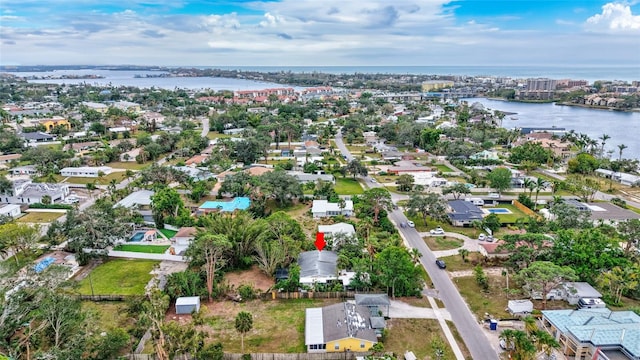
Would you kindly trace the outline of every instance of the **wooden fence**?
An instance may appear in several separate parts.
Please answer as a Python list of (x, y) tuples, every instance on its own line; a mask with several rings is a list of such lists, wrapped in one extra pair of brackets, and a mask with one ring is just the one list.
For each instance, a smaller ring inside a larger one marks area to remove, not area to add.
[(357, 292), (353, 291), (324, 292), (309, 291), (291, 292), (285, 292), (271, 291), (259, 295), (262, 300), (294, 299), (351, 299), (355, 298), (355, 294), (378, 294), (381, 292), (365, 292), (361, 291)]
[(512, 202), (513, 205), (518, 209), (524, 213), (525, 215), (537, 218), (541, 216), (535, 212), (524, 205), (517, 200), (514, 199)]
[[(371, 354), (367, 352), (353, 352), (350, 351), (346, 352), (338, 352), (316, 353), (255, 353), (251, 354), (251, 360), (354, 360), (356, 356), (363, 357)], [(243, 354), (231, 353), (224, 353), (223, 360), (242, 360)]]

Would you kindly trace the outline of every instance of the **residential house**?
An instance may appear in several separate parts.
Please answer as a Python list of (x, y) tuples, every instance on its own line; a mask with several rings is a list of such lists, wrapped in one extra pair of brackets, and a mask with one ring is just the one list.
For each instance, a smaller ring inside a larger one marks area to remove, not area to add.
[(71, 125), (67, 119), (60, 117), (53, 117), (55, 118), (43, 119), (39, 120), (38, 123), (44, 127), (46, 132), (50, 132), (56, 127), (60, 126), (64, 127), (68, 130), (71, 130)]
[(90, 109), (96, 111), (102, 114), (106, 113), (108, 109), (108, 106), (102, 103), (90, 102), (83, 102), (80, 104)]
[(81, 142), (69, 144), (65, 145), (63, 148), (64, 151), (72, 150), (80, 153), (102, 147), (103, 146), (102, 142), (96, 141), (91, 141), (87, 142)]
[(112, 106), (117, 109), (124, 111), (131, 112), (136, 112), (136, 113), (141, 111), (141, 107), (140, 104), (135, 103), (126, 101), (117, 101), (119, 102), (115, 102), (110, 106)]
[(349, 200), (344, 201), (344, 207), (340, 207), (340, 203), (331, 203), (326, 200), (314, 200), (311, 211), (314, 219), (315, 218), (330, 217), (340, 215), (349, 216), (353, 215), (353, 201)]
[(11, 163), (13, 161), (18, 161), (22, 156), (22, 154), (8, 154), (6, 155), (0, 155), (0, 165), (3, 165)]
[(308, 183), (310, 182), (315, 183), (318, 181), (329, 182), (335, 184), (335, 177), (331, 174), (311, 174), (300, 172), (289, 171), (288, 174), (295, 177), (300, 183)]
[(0, 204), (0, 216), (8, 216), (14, 218), (14, 219), (21, 215), (21, 208), (19, 205), (13, 204)]
[(180, 171), (188, 175), (192, 180), (197, 181), (202, 181), (210, 179), (216, 176), (205, 168), (198, 168), (186, 166), (171, 166), (176, 170)]
[(624, 209), (611, 203), (603, 202), (599, 203), (590, 203), (584, 204), (590, 209), (590, 220), (594, 222), (599, 222), (614, 225), (622, 221), (633, 219), (640, 219), (640, 214), (637, 213), (630, 210)]
[(131, 150), (120, 154), (120, 161), (123, 162), (136, 162), (136, 158), (139, 156), (142, 149), (140, 148), (135, 148)]
[(35, 166), (33, 165), (27, 165), (25, 166), (21, 166), (15, 167), (9, 170), (11, 175), (13, 176), (24, 175), (36, 175), (38, 172)]
[(372, 317), (378, 317), (383, 315), (387, 317), (389, 316), (390, 299), (387, 294), (355, 294), (355, 303), (359, 306), (363, 306), (368, 308)]
[(348, 352), (367, 352), (378, 340), (375, 331), (372, 327), (370, 312), (366, 307), (357, 305), (353, 302), (345, 302), (327, 306), (322, 308), (307, 308), (305, 316), (305, 345), (309, 353), (341, 352), (346, 354)]
[[(563, 300), (572, 305), (577, 305), (581, 299), (585, 298), (596, 299), (602, 298), (602, 294), (599, 292), (588, 283), (584, 282), (566, 282), (548, 292), (547, 296), (547, 300)], [(529, 294), (532, 299), (538, 300), (542, 299), (542, 295), (540, 292), (528, 290)]]
[(399, 161), (395, 162), (393, 166), (390, 166), (387, 170), (387, 172), (392, 174), (399, 175), (405, 174), (407, 173), (411, 174), (420, 173), (426, 173), (424, 172), (435, 173), (433, 168), (421, 165), (412, 161), (404, 161)]
[(636, 360), (640, 359), (640, 316), (632, 311), (614, 311), (604, 308), (592, 309), (542, 310), (542, 326), (547, 331), (560, 343), (560, 350), (565, 357), (570, 360), (590, 359), (595, 360), (620, 360), (625, 359)]
[(23, 138), (26, 142), (31, 144), (35, 143), (50, 142), (54, 140), (54, 136), (41, 132), (31, 132), (29, 133), (20, 133), (19, 136)]
[(92, 177), (96, 178), (102, 175), (108, 175), (114, 170), (110, 167), (106, 166), (102, 166), (92, 167), (87, 166), (85, 167), (67, 167), (60, 170), (61, 176), (68, 177)]
[(318, 225), (318, 233), (323, 233), (325, 238), (333, 247), (341, 245), (342, 240), (346, 237), (355, 237), (356, 233), (354, 226), (350, 224), (340, 222), (342, 223), (338, 223), (330, 225)]
[(452, 225), (462, 227), (469, 227), (475, 221), (482, 221), (484, 214), (482, 210), (471, 202), (463, 200), (453, 200), (448, 202), (448, 206), (450, 207), (451, 211), (447, 213), (447, 215)]
[(130, 194), (123, 199), (118, 202), (115, 206), (121, 206), (127, 208), (149, 208), (151, 204), (151, 198), (154, 194), (154, 192), (149, 190), (139, 190)]
[(245, 128), (236, 128), (234, 129), (229, 129), (223, 130), (223, 133), (226, 135), (242, 135), (242, 134), (245, 130)]
[(200, 164), (206, 161), (209, 157), (210, 156), (204, 155), (196, 155), (186, 160), (185, 163), (188, 166), (195, 166)]
[(173, 244), (174, 251), (176, 255), (183, 255), (184, 252), (195, 238), (195, 236), (197, 233), (197, 228), (193, 227), (183, 227), (177, 232), (171, 240)]
[(158, 125), (163, 124), (166, 118), (165, 116), (159, 113), (150, 111), (146, 111), (139, 117), (143, 120), (150, 124)]
[(571, 206), (580, 211), (591, 211), (588, 205), (579, 201), (575, 199), (565, 199), (564, 198), (563, 203)]
[(264, 166), (266, 165), (253, 165), (248, 168), (244, 170), (244, 172), (252, 176), (260, 176), (266, 173), (274, 171), (274, 168), (270, 165)]
[(375, 131), (366, 131), (368, 132), (363, 132), (363, 134), (366, 145), (372, 145), (377, 144), (379, 140)]
[(498, 154), (494, 151), (484, 150), (482, 151), (469, 156), (470, 159), (475, 160), (499, 160)]
[(337, 262), (338, 258), (337, 252), (329, 251), (319, 251), (308, 251), (300, 253), (297, 261), (300, 268), (300, 284), (305, 285), (312, 286), (317, 283), (325, 283), (338, 280)]
[(21, 204), (27, 204), (42, 203), (44, 197), (48, 197), (51, 202), (58, 202), (64, 200), (69, 194), (69, 186), (65, 184), (37, 183), (34, 183), (30, 180), (17, 180), (13, 182), (13, 188), (9, 194), (0, 194), (0, 203)]
[(596, 174), (606, 178), (611, 178), (615, 181), (628, 186), (636, 186), (640, 185), (640, 176), (635, 175), (621, 172), (614, 172), (610, 170), (604, 169), (596, 169)]

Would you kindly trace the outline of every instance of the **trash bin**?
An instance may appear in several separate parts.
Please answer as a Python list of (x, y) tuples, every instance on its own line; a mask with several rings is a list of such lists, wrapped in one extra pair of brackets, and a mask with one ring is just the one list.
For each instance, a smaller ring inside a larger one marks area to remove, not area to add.
[(490, 330), (496, 331), (497, 329), (498, 322), (499, 321), (491, 319), (493, 320), (490, 320)]

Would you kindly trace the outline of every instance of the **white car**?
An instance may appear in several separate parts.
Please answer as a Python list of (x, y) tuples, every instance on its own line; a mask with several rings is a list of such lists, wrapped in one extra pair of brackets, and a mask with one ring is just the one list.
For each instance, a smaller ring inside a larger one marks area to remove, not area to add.
[(409, 220), (408, 222), (407, 220), (407, 225), (412, 228), (416, 227), (415, 226), (415, 223), (414, 222)]
[(486, 240), (486, 235), (483, 233), (481, 233), (478, 238), (479, 241), (483, 241)]
[(435, 235), (444, 235), (445, 233), (445, 232), (441, 227), (437, 227), (437, 228), (430, 230), (430, 234)]

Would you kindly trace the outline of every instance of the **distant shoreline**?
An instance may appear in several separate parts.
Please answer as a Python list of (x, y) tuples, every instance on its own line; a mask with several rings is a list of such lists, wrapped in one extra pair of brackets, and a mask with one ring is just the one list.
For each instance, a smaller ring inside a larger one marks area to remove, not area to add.
[[(598, 106), (594, 106), (582, 104), (569, 103), (565, 102), (555, 101), (530, 101), (512, 100), (503, 98), (491, 97), (485, 97), (486, 99), (491, 100), (508, 102), (528, 104), (547, 104), (551, 103), (555, 104), (559, 106), (571, 106), (578, 107), (586, 109), (599, 110), (620, 112), (625, 113), (636, 112), (640, 112), (640, 108), (626, 109), (620, 109)], [(476, 96), (479, 97), (484, 97), (482, 96)]]

